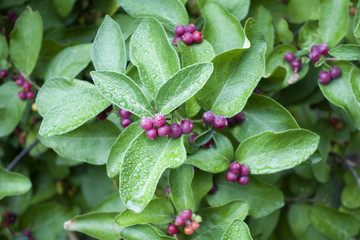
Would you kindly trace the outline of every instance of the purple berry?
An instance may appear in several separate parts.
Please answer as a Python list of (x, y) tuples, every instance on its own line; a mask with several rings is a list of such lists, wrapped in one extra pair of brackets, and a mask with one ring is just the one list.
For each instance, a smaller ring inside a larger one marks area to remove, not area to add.
[(19, 91), (18, 94), (19, 99), (24, 100), (26, 100), (27, 96), (26, 98), (26, 92), (22, 91)]
[(181, 217), (185, 220), (190, 220), (192, 215), (192, 211), (189, 209), (185, 209), (187, 210), (183, 210), (181, 213)]
[(230, 166), (230, 170), (231, 172), (236, 174), (240, 174), (241, 166), (242, 165), (238, 162), (235, 161), (231, 163)]
[(153, 128), (153, 120), (149, 117), (145, 117), (141, 120), (140, 124), (141, 128), (145, 130), (149, 130)]
[(336, 78), (340, 77), (341, 73), (341, 71), (339, 67), (335, 66), (333, 66), (331, 72), (330, 70), (330, 74), (332, 78)]
[(119, 116), (123, 118), (128, 118), (133, 114), (131, 112), (120, 108), (119, 111)]
[(201, 32), (199, 31), (195, 31), (193, 34), (193, 38), (194, 42), (198, 43), (202, 42), (203, 38), (203, 36)]
[(225, 128), (227, 125), (227, 121), (225, 117), (221, 115), (217, 115), (217, 117), (216, 115), (213, 123), (214, 128), (219, 129), (219, 130)]
[(31, 84), (28, 82), (24, 82), (23, 84), (23, 88), (25, 91), (29, 91), (31, 88)]
[(113, 105), (111, 105), (107, 107), (104, 111), (104, 112), (108, 113), (112, 111), (113, 109)]
[(21, 131), (19, 128), (15, 128), (14, 133), (16, 135), (20, 135)]
[(244, 113), (241, 112), (235, 115), (235, 119), (238, 123), (242, 123), (245, 119), (245, 117)]
[(295, 60), (291, 62), (291, 66), (294, 71), (300, 70), (302, 65), (300, 61), (299, 60)]
[(309, 57), (313, 63), (315, 63), (319, 61), (321, 56), (320, 52), (316, 50), (315, 51), (311, 51), (309, 54)]
[(31, 231), (27, 229), (23, 231), (23, 236), (30, 237), (31, 237)]
[(106, 119), (107, 118), (107, 114), (103, 111), (101, 112), (95, 117), (99, 120), (101, 120), (101, 121)]
[(198, 135), (199, 134), (192, 134), (191, 136), (190, 134), (189, 140), (192, 145), (194, 144), (194, 141)]
[(331, 80), (331, 76), (329, 72), (323, 71), (319, 73), (318, 78), (320, 83), (323, 84), (328, 84)]
[(15, 223), (17, 219), (17, 216), (14, 214), (10, 214), (10, 216), (8, 218), (8, 222), (11, 224)]
[(177, 25), (174, 30), (175, 34), (180, 37), (185, 33), (185, 26), (183, 25)]
[(8, 71), (6, 69), (2, 69), (1, 71), (0, 69), (0, 78), (6, 78), (8, 75)]
[(320, 52), (319, 49), (319, 45), (313, 45), (311, 49), (311, 51), (316, 51)]
[(153, 128), (150, 129), (146, 131), (146, 135), (149, 139), (153, 140), (154, 139), (158, 136), (158, 132), (157, 129)]
[(14, 17), (15, 17), (15, 12), (11, 10), (8, 10), (7, 13), (8, 18), (11, 19)]
[(237, 179), (237, 174), (234, 173), (230, 171), (228, 172), (227, 172), (226, 176), (226, 180), (229, 182), (235, 182)]
[(170, 187), (168, 185), (165, 190), (166, 194), (169, 195), (170, 193)]
[(204, 148), (210, 148), (212, 145), (212, 140), (211, 138), (208, 142), (201, 146)]
[(187, 134), (192, 132), (194, 127), (193, 122), (190, 120), (189, 120), (185, 119), (187, 120), (182, 120), (181, 124), (180, 125), (181, 129), (184, 134)]
[(249, 175), (250, 171), (248, 167), (249, 166), (243, 165), (241, 165), (240, 168), (240, 172), (238, 173), (242, 176), (246, 176)]
[(227, 122), (229, 127), (232, 127), (236, 125), (236, 121), (235, 117), (230, 117), (232, 118), (227, 118)]
[(153, 122), (154, 126), (159, 127), (161, 127), (165, 125), (166, 121), (166, 119), (164, 115), (157, 113), (159, 114), (155, 114), (155, 116), (153, 118)]
[(239, 176), (238, 181), (239, 184), (242, 185), (247, 185), (249, 181), (249, 177), (247, 176)]
[(170, 127), (168, 125), (164, 125), (164, 126), (158, 128), (158, 133), (161, 137), (165, 137), (169, 134), (170, 130)]
[(180, 41), (182, 41), (182, 37), (177, 36), (173, 38), (173, 43), (176, 47), (177, 46), (177, 42)]
[(295, 60), (295, 56), (294, 53), (290, 52), (286, 52), (288, 53), (285, 53), (284, 57), (286, 61), (290, 63), (291, 62), (294, 60)]
[(196, 31), (196, 26), (193, 24), (188, 24), (185, 28), (185, 32), (190, 33), (192, 33)]
[(19, 78), (16, 80), (16, 84), (20, 87), (22, 87), (24, 83), (25, 82), (23, 78)]
[(258, 94), (262, 94), (262, 92), (260, 88), (255, 88), (253, 91), (253, 93)]
[(35, 93), (32, 91), (28, 91), (26, 94), (27, 99), (33, 99), (35, 97)]
[(205, 123), (209, 124), (213, 124), (215, 118), (214, 114), (210, 111), (206, 111), (203, 115), (202, 118)]
[(209, 192), (207, 193), (211, 194), (215, 194), (218, 188), (216, 184), (213, 184), (213, 185)]
[(180, 226), (184, 225), (185, 221), (181, 216), (177, 216), (175, 219), (175, 224), (179, 226)]
[(173, 224), (169, 224), (167, 228), (167, 232), (171, 235), (174, 235), (178, 233), (178, 228), (177, 226)]
[(169, 132), (169, 136), (173, 138), (177, 138), (181, 136), (182, 135), (182, 131), (180, 125), (176, 123), (172, 123), (169, 128), (170, 128)]
[(328, 45), (324, 43), (320, 43), (322, 44), (318, 45), (318, 48), (321, 55), (326, 55), (328, 53), (329, 49)]
[(124, 128), (128, 127), (132, 122), (129, 118), (124, 118), (122, 119), (121, 120), (121, 126)]
[(187, 32), (182, 36), (182, 41), (187, 45), (189, 45), (193, 43), (193, 35), (191, 33)]

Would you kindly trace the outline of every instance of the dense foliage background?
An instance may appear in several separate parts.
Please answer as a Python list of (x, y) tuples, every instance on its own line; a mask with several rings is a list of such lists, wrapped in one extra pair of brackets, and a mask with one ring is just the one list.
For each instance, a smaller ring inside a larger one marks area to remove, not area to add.
[[(0, 206), (1, 216), (0, 239), (106, 239), (190, 239), (325, 240), (360, 239), (360, 163), (358, 155), (360, 148), (360, 18), (360, 3), (348, 0), (98, 0), (0, 0)], [(150, 141), (138, 123), (143, 116), (153, 117), (155, 109), (166, 116), (168, 124), (192, 118), (195, 133), (200, 134), (191, 145), (188, 135), (183, 134), (180, 138), (162, 137)], [(191, 235), (185, 235), (181, 225), (177, 235), (167, 234), (167, 227), (184, 209), (191, 209), (200, 227)], [(179, 42), (174, 47), (175, 25), (194, 23), (205, 39), (201, 42), (189, 45)], [(246, 116), (244, 121), (220, 130), (201, 122), (203, 113), (210, 110), (229, 119), (240, 112)], [(250, 168), (250, 182), (245, 186), (226, 181), (225, 175), (234, 160)], [(330, 71), (334, 65), (340, 68), (342, 74), (325, 85), (318, 82), (320, 71)], [(132, 112), (131, 124), (125, 129), (120, 125), (119, 108)], [(314, 46), (323, 43), (329, 47), (329, 53), (314, 56)], [(301, 67), (285, 61), (284, 55), (293, 52)], [(110, 104), (113, 108), (102, 121), (99, 116)]]

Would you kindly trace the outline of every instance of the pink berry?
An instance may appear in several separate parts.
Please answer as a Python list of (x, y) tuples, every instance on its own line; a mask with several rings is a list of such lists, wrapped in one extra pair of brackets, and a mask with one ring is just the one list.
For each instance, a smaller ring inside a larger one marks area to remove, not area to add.
[(194, 42), (198, 43), (202, 42), (203, 38), (203, 36), (201, 32), (197, 31), (196, 30), (193, 34), (193, 38)]
[(190, 33), (192, 33), (196, 31), (196, 26), (193, 24), (188, 24), (185, 28), (185, 32)]
[(230, 170), (231, 172), (236, 174), (240, 174), (241, 164), (238, 162), (235, 161), (231, 163), (230, 166)]
[(192, 134), (191, 136), (190, 134), (189, 141), (193, 146), (194, 142), (194, 141), (198, 135), (199, 134)]
[(99, 113), (96, 117), (97, 119), (101, 121), (106, 119), (107, 118), (107, 114), (103, 111)]
[(249, 177), (247, 176), (239, 176), (238, 181), (239, 184), (242, 185), (247, 185), (249, 181)]
[(161, 137), (165, 137), (168, 136), (168, 135), (170, 131), (170, 127), (168, 125), (164, 125), (164, 126), (158, 128), (158, 133)]
[(211, 111), (207, 111), (203, 114), (202, 118), (205, 123), (209, 124), (213, 124), (215, 117), (215, 116)]
[(8, 71), (6, 69), (2, 69), (1, 71), (0, 69), (0, 78), (6, 78), (8, 75)]
[(20, 87), (22, 87), (24, 83), (25, 82), (23, 78), (20, 78), (16, 80), (16, 84)]
[(323, 71), (319, 73), (318, 78), (320, 83), (323, 84), (328, 84), (331, 80), (331, 76), (329, 72)]
[(24, 82), (23, 84), (23, 88), (25, 91), (29, 91), (31, 88), (31, 84), (28, 82)]
[(188, 45), (192, 44), (194, 40), (193, 39), (193, 35), (191, 33), (187, 32), (182, 36), (182, 41), (187, 45)]
[(178, 36), (175, 36), (173, 39), (173, 43), (176, 47), (177, 46), (177, 42), (180, 41), (182, 41), (182, 37)]
[(190, 120), (189, 120), (185, 119), (187, 120), (182, 120), (181, 124), (180, 125), (181, 129), (184, 134), (187, 134), (192, 132), (194, 127), (193, 122)]
[(245, 165), (241, 165), (239, 174), (242, 176), (245, 176), (249, 175), (250, 171), (248, 167)]
[(237, 174), (234, 173), (230, 171), (228, 172), (227, 172), (226, 176), (226, 180), (229, 182), (235, 182), (237, 179)]
[(294, 71), (297, 71), (301, 69), (302, 65), (300, 61), (299, 60), (295, 60), (291, 62), (291, 66)]
[(164, 115), (157, 113), (159, 114), (155, 114), (155, 116), (153, 118), (153, 122), (154, 126), (159, 127), (161, 127), (165, 125), (166, 121), (166, 119)]
[(293, 62), (291, 61), (295, 60), (295, 56), (294, 53), (290, 52), (286, 52), (288, 53), (285, 53), (284, 57), (287, 62)]
[(28, 91), (26, 94), (27, 99), (33, 99), (35, 95), (36, 94), (32, 91)]
[(158, 132), (157, 129), (153, 128), (151, 129), (150, 129), (146, 131), (146, 135), (149, 139), (153, 140), (154, 139), (158, 136)]
[(175, 219), (175, 224), (179, 226), (180, 226), (184, 225), (185, 221), (181, 216), (177, 216)]
[(122, 118), (121, 121), (121, 126), (124, 128), (128, 127), (132, 122), (129, 118)]
[(312, 50), (309, 54), (309, 57), (313, 63), (315, 63), (319, 61), (321, 56), (320, 52), (316, 50), (313, 51)]
[(123, 118), (128, 118), (133, 114), (131, 112), (120, 108), (119, 111), (119, 116)]
[(141, 120), (140, 124), (141, 128), (145, 130), (149, 130), (153, 128), (153, 120), (149, 117), (145, 117)]
[(26, 100), (27, 96), (26, 98), (26, 92), (22, 91), (19, 91), (18, 94), (19, 99), (24, 100)]
[(167, 232), (171, 235), (177, 234), (178, 232), (178, 228), (177, 226), (173, 224), (169, 224), (167, 228)]
[(185, 220), (190, 220), (192, 215), (192, 211), (189, 209), (185, 209), (187, 210), (183, 210), (181, 213), (181, 217)]
[(176, 123), (172, 123), (170, 126), (169, 136), (173, 138), (177, 138), (181, 136), (182, 135), (182, 131), (180, 125)]
[(335, 66), (333, 66), (331, 72), (330, 70), (330, 74), (332, 78), (336, 78), (340, 77), (341, 73), (341, 71), (339, 67)]
[(318, 45), (318, 48), (321, 55), (326, 55), (328, 53), (329, 49), (328, 45), (324, 43), (320, 43), (322, 44)]
[(176, 35), (181, 37), (185, 32), (185, 26), (183, 25), (177, 25), (174, 30), (174, 31)]
[(225, 117), (221, 115), (217, 115), (217, 117), (216, 115), (213, 123), (214, 128), (219, 129), (219, 130), (225, 128), (227, 125), (227, 121)]

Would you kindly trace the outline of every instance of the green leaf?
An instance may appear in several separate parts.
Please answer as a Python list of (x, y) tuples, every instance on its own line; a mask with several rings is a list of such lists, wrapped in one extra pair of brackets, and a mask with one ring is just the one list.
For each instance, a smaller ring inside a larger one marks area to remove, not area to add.
[(217, 0), (220, 4), (227, 8), (230, 13), (232, 14), (240, 21), (244, 19), (246, 17), (250, 7), (250, 0)]
[(133, 33), (141, 22), (142, 19), (134, 18), (127, 14), (117, 14), (112, 16), (113, 20), (117, 22), (119, 24), (124, 40), (127, 40)]
[(2, 60), (7, 58), (8, 56), (9, 51), (8, 48), (8, 44), (5, 38), (5, 36), (1, 35), (0, 36), (0, 61), (2, 61)]
[(310, 207), (308, 214), (310, 220), (314, 227), (321, 231), (327, 236), (334, 240), (348, 240), (352, 239), (352, 236), (356, 235), (359, 231), (359, 225), (357, 219), (350, 214), (342, 213), (336, 210), (329, 207), (323, 206), (314, 206)]
[(73, 8), (74, 4), (77, 1), (75, 0), (54, 0), (54, 3), (57, 10), (60, 15), (60, 16), (65, 17), (68, 15), (69, 15)]
[(32, 185), (29, 179), (26, 177), (20, 174), (11, 172), (4, 169), (0, 168), (0, 200), (7, 196), (19, 195), (20, 194), (26, 193), (30, 189)]
[[(136, 1), (128, 0), (118, 0), (118, 2), (124, 10), (132, 16), (137, 18), (152, 17), (156, 18), (159, 21), (169, 30), (173, 30), (177, 24), (187, 25), (188, 21), (188, 16), (186, 10), (184, 6), (180, 1), (156, 0), (151, 1), (143, 0)], [(161, 11), (158, 10), (161, 9)]]
[(100, 71), (96, 71), (90, 73), (92, 77), (97, 88), (103, 96), (121, 108), (127, 110), (136, 115), (140, 117), (145, 116), (150, 116), (154, 114), (154, 110), (146, 97), (138, 85), (130, 78), (123, 74), (114, 72)]
[(183, 164), (186, 158), (186, 152), (184, 147), (182, 138), (175, 139), (167, 138), (158, 138), (154, 140), (150, 140), (147, 138), (145, 133), (143, 133), (132, 143), (125, 155), (120, 174), (120, 195), (126, 206), (130, 209), (138, 213), (142, 211), (150, 201), (156, 188), (158, 182), (164, 170), (168, 168), (176, 168)]
[(288, 20), (292, 23), (300, 23), (304, 22), (308, 20), (319, 20), (320, 0), (290, 0), (287, 5), (286, 9), (286, 13)]
[[(118, 192), (114, 192), (105, 199), (100, 203), (93, 209), (96, 212), (123, 212), (126, 208), (120, 197)], [(113, 221), (115, 218), (114, 216)]]
[(120, 232), (123, 228), (115, 223), (114, 219), (118, 213), (114, 212), (97, 212), (93, 213), (89, 213), (77, 216), (74, 218), (65, 222), (64, 225), (64, 229), (68, 231), (75, 231), (80, 232), (95, 238), (103, 240), (117, 240), (121, 237)]
[(300, 30), (299, 33), (299, 38), (298, 43), (301, 48), (306, 49), (310, 51), (312, 46), (320, 43), (321, 40), (319, 38), (319, 29), (318, 22), (316, 21), (307, 21)]
[(224, 240), (230, 240), (234, 239), (243, 240), (253, 240), (249, 229), (246, 223), (241, 220), (237, 219), (227, 228), (221, 239)]
[(89, 88), (87, 89), (82, 89), (78, 91), (71, 92), (60, 99), (55, 103), (45, 115), (40, 127), (39, 134), (43, 136), (51, 136), (64, 134), (73, 130), (79, 127), (105, 109), (110, 103), (104, 98), (100, 94), (95, 88)]
[(275, 21), (275, 30), (276, 36), (279, 40), (280, 42), (285, 43), (291, 43), (294, 39), (294, 37), (292, 31), (290, 30), (288, 22), (283, 18), (280, 18)]
[(287, 214), (287, 217), (290, 228), (294, 235), (299, 239), (303, 239), (307, 230), (311, 223), (308, 217), (308, 214), (310, 206), (305, 204), (297, 203), (298, 204), (293, 204), (291, 205)]
[[(354, 176), (350, 171), (346, 171), (344, 175), (345, 186), (344, 187), (341, 194), (341, 200), (344, 206), (350, 209), (353, 209), (360, 208), (360, 187), (357, 181), (357, 180)], [(360, 171), (359, 167), (356, 167), (355, 170), (359, 176)]]
[[(345, 111), (351, 120), (355, 128), (360, 129), (360, 85), (358, 82), (360, 75), (359, 69), (348, 62), (342, 61), (334, 62), (330, 65), (337, 65), (341, 70), (341, 75), (339, 78), (335, 79), (328, 84), (327, 85), (319, 84), (319, 86), (323, 94), (328, 100), (331, 103), (339, 107)], [(354, 94), (348, 94), (352, 92)]]
[(227, 117), (232, 117), (241, 111), (245, 105), (247, 100), (260, 80), (265, 70), (265, 62), (266, 44), (259, 25), (251, 18), (246, 22), (245, 31), (251, 43), (251, 47), (247, 50), (241, 49), (235, 49), (218, 55), (213, 59), (214, 67), (214, 72), (204, 87), (197, 95), (199, 102), (203, 109), (210, 110), (217, 114), (223, 115)]
[(79, 128), (62, 135), (47, 137), (39, 136), (39, 138), (43, 144), (52, 149), (64, 158), (80, 162), (85, 162), (97, 165), (105, 164), (110, 152), (110, 148), (115, 141), (120, 132), (111, 121), (107, 120), (105, 121), (94, 121), (94, 122), (85, 124)]
[(331, 49), (329, 52), (329, 54), (336, 58), (338, 58), (344, 60), (352, 61), (353, 60), (359, 60), (360, 58), (360, 48), (358, 45), (352, 44), (343, 44)]
[(236, 183), (229, 183), (226, 179), (225, 174), (220, 174), (215, 177), (215, 182), (218, 187), (217, 193), (213, 194), (207, 195), (206, 199), (211, 206), (219, 206), (230, 202), (236, 200), (242, 200), (246, 201), (249, 205), (249, 215), (258, 218), (266, 216), (275, 210), (282, 207), (284, 204), (284, 197), (282, 192), (275, 186), (264, 183), (256, 178), (255, 176), (250, 176), (250, 180), (248, 184), (244, 186), (242, 186)]
[(279, 132), (291, 129), (295, 129), (299, 128), (299, 127), (295, 120), (289, 112), (282, 106), (278, 103), (272, 99), (265, 96), (260, 95), (256, 94), (252, 94), (242, 112), (245, 114), (246, 120), (240, 124), (238, 124), (234, 127), (230, 128), (232, 133), (236, 139), (240, 142), (248, 138), (263, 132), (270, 131), (275, 132)]
[(205, 84), (211, 75), (213, 71), (213, 65), (210, 63), (202, 63), (194, 65), (182, 69), (161, 86), (159, 90), (156, 94), (155, 104), (158, 112), (164, 115), (169, 113), (185, 102), (197, 93)]
[(215, 53), (213, 48), (211, 44), (207, 41), (204, 39), (201, 43), (197, 44), (187, 45), (182, 42), (182, 41), (178, 42), (178, 48), (180, 51), (182, 66), (184, 67), (198, 63), (203, 62), (209, 62), (215, 57)]
[(167, 236), (158, 229), (149, 224), (139, 224), (141, 225), (136, 225), (127, 227), (122, 231), (121, 232), (122, 237), (126, 239), (133, 240), (131, 239), (138, 240), (142, 239), (161, 240), (175, 240), (175, 238), (168, 236)]
[[(132, 63), (138, 68), (141, 79), (145, 87), (149, 92), (152, 97), (155, 97), (157, 90), (173, 75), (180, 70), (180, 66), (179, 59), (174, 49), (170, 44), (164, 29), (158, 21), (152, 18), (146, 18), (141, 23), (132, 36), (130, 42), (130, 58)], [(159, 8), (164, 9), (164, 5)], [(151, 5), (157, 5), (152, 2)], [(141, 4), (145, 6), (146, 2)], [(170, 2), (176, 2), (175, 0)]]
[(181, 167), (174, 169), (170, 170), (168, 181), (169, 181), (170, 192), (173, 203), (178, 212), (180, 212), (186, 209), (191, 209), (189, 210), (196, 211), (195, 206), (193, 188), (192, 190), (191, 186), (194, 176), (194, 170), (193, 166), (189, 165), (182, 165)]
[(118, 24), (107, 15), (106, 15), (104, 20), (100, 27), (92, 45), (91, 54), (92, 59), (95, 69), (99, 71), (111, 71), (121, 73), (125, 73), (125, 70), (127, 62), (125, 43), (122, 34), (121, 30)]
[(0, 137), (6, 136), (13, 132), (19, 122), (21, 118), (26, 105), (25, 101), (20, 100), (17, 94), (20, 89), (15, 82), (8, 82), (0, 85)]
[(356, 8), (357, 9), (354, 19), (353, 28), (354, 32), (354, 36), (357, 38), (357, 42), (360, 35), (360, 10), (359, 12), (360, 7), (360, 3), (358, 1)]
[(12, 31), (10, 35), (10, 56), (16, 68), (27, 75), (30, 75), (35, 66), (40, 50), (41, 45), (43, 28), (41, 16), (38, 11), (33, 12), (30, 8), (23, 11), (19, 18), (18, 18)]
[(175, 215), (174, 209), (172, 205), (168, 200), (164, 199), (155, 199), (149, 202), (149, 203), (141, 213), (135, 213), (128, 209), (124, 211), (119, 215), (115, 218), (116, 223), (121, 226), (128, 226), (145, 223), (151, 222), (153, 224), (166, 224), (172, 222), (174, 219), (174, 213)]
[(205, 144), (212, 139), (214, 135), (216, 132), (213, 127), (209, 127), (208, 129), (200, 133), (194, 140), (194, 141), (193, 145), (199, 147)]
[(232, 49), (243, 48), (245, 40), (245, 36), (244, 31), (238, 19), (234, 16), (225, 8), (217, 2), (213, 1), (209, 1), (201, 11), (203, 17), (205, 21), (204, 27), (202, 31), (205, 39), (211, 43), (214, 48), (216, 54), (228, 51)]
[(279, 222), (280, 212), (280, 210), (277, 210), (264, 217), (256, 219), (257, 218), (250, 217), (248, 223), (248, 224), (250, 231), (254, 237), (259, 240), (265, 240), (269, 239), (272, 234), (277, 226)]
[(256, 135), (241, 142), (235, 153), (235, 160), (248, 166), (251, 174), (267, 174), (276, 172), (295, 167), (296, 166), (305, 161), (316, 151), (320, 139), (318, 135), (307, 130), (299, 129), (294, 129), (278, 133), (266, 132)]
[(233, 159), (234, 154), (234, 150), (231, 143), (229, 139), (220, 133), (216, 133), (213, 139), (215, 143), (212, 147), (208, 148), (203, 148), (198, 151), (194, 154), (188, 156), (186, 162), (188, 164), (190, 164), (199, 168), (202, 170), (213, 173), (216, 173), (224, 171), (228, 168), (230, 163)]
[(320, 0), (320, 8), (319, 31), (319, 35), (324, 43), (328, 44), (330, 48), (334, 46), (341, 41), (341, 40), (345, 35), (348, 28), (349, 20), (349, 0)]
[(115, 177), (120, 171), (122, 162), (123, 162), (126, 153), (129, 149), (131, 145), (144, 131), (140, 126), (140, 122), (135, 122), (126, 128), (119, 136), (114, 143), (111, 148), (110, 153), (107, 164), (107, 173), (110, 178)]
[(192, 181), (191, 186), (194, 197), (195, 205), (195, 209), (198, 209), (199, 206), (201, 201), (211, 189), (213, 185), (212, 178), (212, 174), (210, 173), (199, 170), (197, 170)]
[(210, 207), (201, 209), (197, 214), (201, 216), (203, 220), (199, 229), (194, 232), (191, 239), (199, 240), (206, 239), (220, 239), (226, 229), (233, 221), (237, 219), (244, 220), (248, 213), (249, 207), (247, 203), (243, 201), (235, 201), (216, 207)]
[(50, 62), (48, 66), (47, 70), (45, 74), (45, 80), (49, 79), (56, 76), (60, 76), (72, 78), (76, 76), (90, 63), (91, 59), (91, 44), (78, 44), (80, 45), (71, 46), (66, 48), (56, 55)]

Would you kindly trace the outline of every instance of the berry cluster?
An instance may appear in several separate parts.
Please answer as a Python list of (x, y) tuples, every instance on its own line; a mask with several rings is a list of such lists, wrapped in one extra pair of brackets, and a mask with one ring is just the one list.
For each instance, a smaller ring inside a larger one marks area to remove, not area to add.
[(241, 112), (237, 114), (233, 117), (229, 118), (225, 118), (225, 117), (221, 115), (217, 115), (215, 116), (211, 111), (207, 111), (203, 114), (202, 118), (204, 122), (208, 124), (212, 124), (215, 129), (220, 129), (218, 130), (225, 128), (227, 125), (231, 127), (232, 126), (233, 126), (237, 123), (242, 123), (245, 119), (245, 115)]
[(336, 128), (336, 129), (340, 131), (341, 130), (342, 130), (344, 126), (343, 127), (343, 123), (338, 120), (340, 119), (335, 118), (331, 118), (330, 121), (330, 125), (331, 125)]
[(177, 36), (173, 38), (173, 43), (176, 47), (178, 41), (182, 41), (187, 45), (191, 45), (193, 42), (198, 43), (202, 42), (203, 38), (203, 36), (201, 32), (200, 31), (196, 31), (196, 26), (193, 24), (189, 24), (186, 26), (182, 25), (178, 25), (176, 26), (174, 31)]
[(2, 216), (2, 220), (1, 225), (4, 227), (9, 227), (10, 225), (15, 223), (17, 218), (16, 215), (8, 211), (4, 211), (6, 212), (3, 212)]
[(181, 215), (175, 217), (175, 224), (169, 224), (167, 228), (168, 233), (172, 235), (176, 235), (178, 232), (178, 227), (175, 225), (181, 226), (185, 224), (184, 233), (187, 235), (192, 235), (195, 229), (196, 231), (200, 227), (199, 223), (202, 222), (202, 217), (198, 215), (194, 214), (193, 215), (191, 209), (187, 209), (183, 211), (182, 210)]
[(118, 111), (120, 117), (122, 118), (120, 123), (123, 128), (125, 128), (129, 126), (132, 122), (130, 118), (130, 117), (132, 114), (131, 112), (123, 109), (119, 109), (119, 113)]
[(108, 106), (105, 110), (104, 110), (97, 115), (96, 117), (97, 119), (103, 121), (101, 120), (105, 120), (108, 116), (108, 112), (109, 114), (113, 109), (113, 105)]
[(328, 45), (324, 43), (320, 43), (322, 44), (312, 46), (311, 50), (309, 54), (309, 58), (310, 58), (313, 64), (314, 64), (319, 61), (322, 55), (326, 55), (328, 53), (329, 49)]
[(296, 59), (295, 54), (291, 52), (286, 52), (284, 56), (285, 60), (291, 64), (291, 68), (295, 71), (293, 72), (299, 72), (297, 71), (301, 70), (302, 65), (300, 61)]
[(31, 91), (31, 84), (30, 82), (26, 82), (24, 78), (20, 73), (15, 80), (15, 81), (18, 86), (23, 88), (23, 91), (19, 91), (18, 94), (19, 99), (23, 100), (24, 101), (27, 99), (33, 99), (35, 96), (35, 92), (33, 91)]
[(28, 238), (28, 240), (35, 240), (35, 239), (32, 235), (30, 230), (27, 229), (23, 231), (23, 236), (24, 236)]
[(10, 19), (12, 24), (16, 24), (14, 23), (16, 22), (18, 17), (16, 15), (14, 11), (9, 10), (8, 12), (7, 10), (7, 15), (9, 19)]
[(166, 119), (164, 115), (157, 113), (152, 119), (149, 117), (145, 117), (140, 121), (140, 125), (142, 129), (146, 130), (146, 136), (150, 139), (155, 139), (158, 135), (162, 137), (165, 137), (169, 135), (172, 138), (177, 138), (181, 136), (183, 134), (187, 134), (192, 132), (194, 127), (192, 121), (187, 119), (183, 120), (182, 121), (180, 125), (176, 123), (174, 123), (170, 124), (170, 126), (166, 124)]
[(231, 183), (236, 181), (241, 185), (247, 185), (249, 181), (249, 176), (248, 176), (250, 172), (248, 167), (245, 165), (241, 165), (240, 163), (236, 162), (232, 162), (230, 165), (230, 170), (226, 175), (226, 180)]
[(340, 77), (341, 73), (341, 71), (338, 66), (333, 66), (331, 71), (321, 71), (318, 76), (318, 79), (321, 84), (326, 84), (330, 83), (331, 80)]

